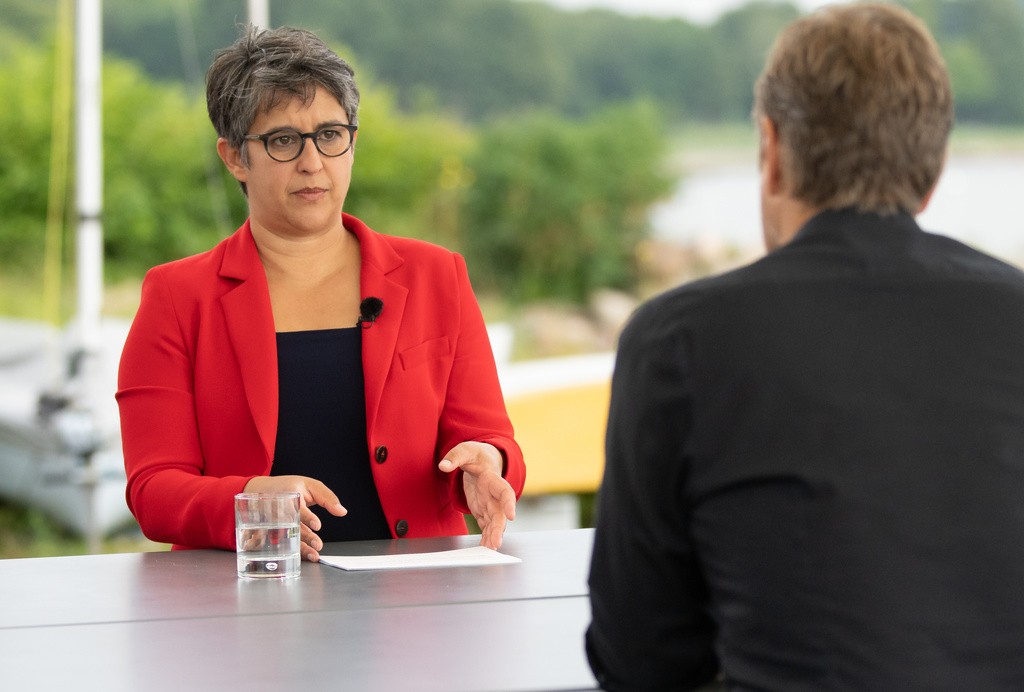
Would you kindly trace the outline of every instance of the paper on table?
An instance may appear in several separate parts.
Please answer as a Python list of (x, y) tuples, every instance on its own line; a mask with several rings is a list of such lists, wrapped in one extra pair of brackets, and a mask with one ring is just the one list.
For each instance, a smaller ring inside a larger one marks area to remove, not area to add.
[(475, 566), (516, 563), (521, 562), (520, 558), (498, 552), (482, 546), (435, 552), (382, 555), (376, 556), (364, 555), (352, 556), (320, 555), (320, 562), (338, 568), (351, 571), (435, 567)]

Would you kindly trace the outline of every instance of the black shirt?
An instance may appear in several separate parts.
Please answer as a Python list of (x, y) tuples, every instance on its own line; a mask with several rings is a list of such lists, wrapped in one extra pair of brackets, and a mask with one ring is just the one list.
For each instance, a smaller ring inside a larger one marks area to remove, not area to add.
[(363, 373), (361, 359), (361, 328), (345, 328), (277, 333), (279, 396), (279, 417), (275, 455), (271, 475), (302, 475), (320, 480), (336, 493), (349, 513), (344, 517), (335, 517), (317, 506), (311, 508), (323, 522), (318, 534), (324, 542), (391, 538), (372, 475), (367, 443)]
[(605, 473), (598, 498), (589, 592), (594, 619), (587, 636), (587, 652), (602, 689), (692, 689), (722, 671), (728, 690), (1024, 690), (1024, 357), (1024, 273), (958, 242), (922, 231), (909, 214), (881, 215), (845, 210), (818, 213), (787, 244), (744, 268), (668, 291), (639, 310), (619, 338), (607, 425)]

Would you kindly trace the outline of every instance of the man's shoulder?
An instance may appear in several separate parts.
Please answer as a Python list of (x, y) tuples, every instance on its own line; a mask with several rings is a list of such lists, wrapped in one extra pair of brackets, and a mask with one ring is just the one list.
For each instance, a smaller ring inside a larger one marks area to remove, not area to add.
[(642, 307), (657, 311), (669, 309), (674, 311), (687, 310), (698, 310), (713, 304), (716, 300), (742, 293), (746, 293), (767, 281), (777, 278), (779, 274), (775, 267), (777, 260), (771, 255), (767, 255), (746, 265), (692, 280), (665, 291), (649, 299)]
[(730, 305), (744, 304), (748, 306), (757, 302), (763, 283), (772, 270), (765, 257), (750, 264), (721, 273), (694, 280), (667, 290), (646, 300), (634, 313), (627, 326), (623, 336), (626, 341), (644, 334), (646, 338), (675, 338), (682, 332), (690, 332), (735, 311)]
[(966, 278), (979, 278), (986, 277), (993, 280), (1024, 285), (1024, 273), (1021, 268), (1005, 260), (987, 253), (961, 241), (944, 235), (925, 232), (924, 236), (928, 245), (928, 252), (938, 265), (960, 274)]

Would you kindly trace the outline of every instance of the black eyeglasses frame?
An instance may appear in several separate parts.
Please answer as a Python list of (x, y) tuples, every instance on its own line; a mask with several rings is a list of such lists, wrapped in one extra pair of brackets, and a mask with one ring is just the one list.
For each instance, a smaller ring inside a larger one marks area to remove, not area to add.
[[(358, 126), (342, 123), (338, 123), (319, 128), (313, 132), (303, 133), (291, 128), (279, 128), (269, 132), (261, 134), (244, 135), (242, 139), (252, 141), (262, 141), (267, 154), (272, 160), (284, 163), (294, 161), (302, 155), (307, 139), (311, 140), (320, 155), (330, 158), (335, 158), (343, 155), (353, 148)], [(291, 158), (282, 160), (272, 154), (269, 147), (269, 141), (271, 137), (283, 132), (293, 132), (300, 138), (301, 144), (296, 154)], [(321, 150), (317, 137), (325, 130), (336, 130), (342, 128), (348, 130), (350, 137), (348, 146), (342, 151), (336, 154), (328, 154)]]

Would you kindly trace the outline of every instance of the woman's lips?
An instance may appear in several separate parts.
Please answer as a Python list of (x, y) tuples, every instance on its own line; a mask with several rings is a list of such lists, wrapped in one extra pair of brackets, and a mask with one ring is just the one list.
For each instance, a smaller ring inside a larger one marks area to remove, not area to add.
[(321, 198), (327, 193), (327, 189), (312, 187), (314, 188), (304, 188), (296, 191), (294, 194), (308, 201), (315, 201)]

